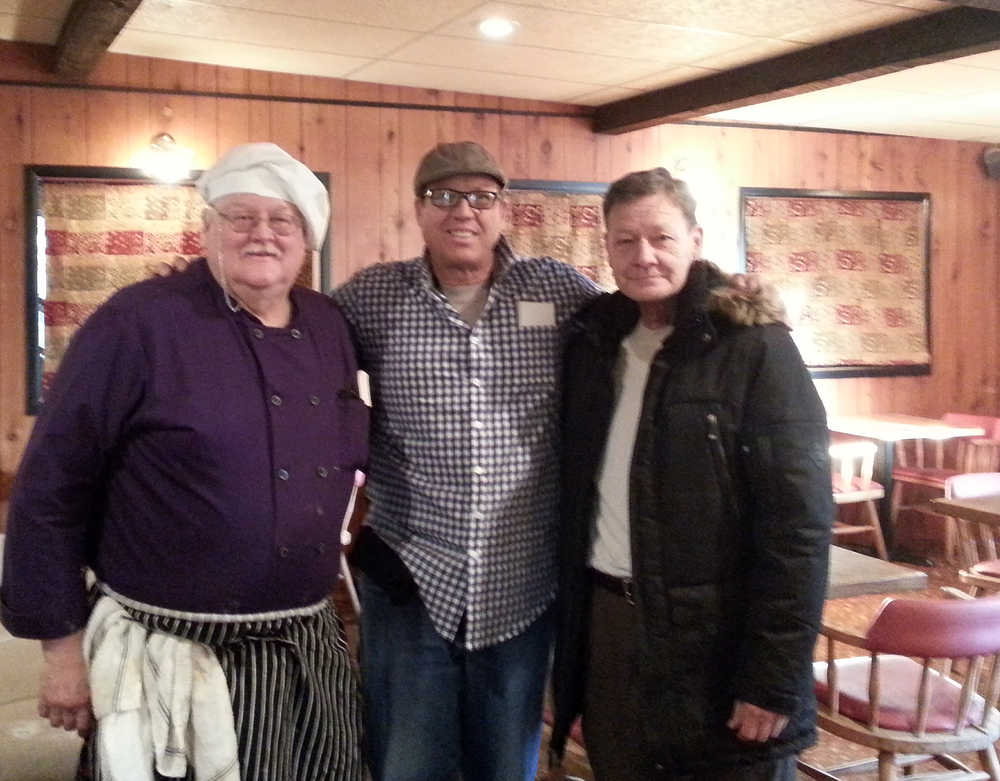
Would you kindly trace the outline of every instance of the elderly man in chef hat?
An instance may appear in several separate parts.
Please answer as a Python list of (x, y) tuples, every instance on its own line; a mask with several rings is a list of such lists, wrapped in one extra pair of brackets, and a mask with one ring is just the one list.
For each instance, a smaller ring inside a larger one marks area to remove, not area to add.
[[(355, 359), (343, 318), (329, 297), (293, 285), (303, 263), (325, 238), (329, 214), (328, 193), (308, 168), (272, 143), (252, 143), (233, 148), (197, 181), (205, 202), (203, 256), (182, 272), (142, 282), (119, 291), (85, 322), (66, 353), (22, 461), (10, 507), (2, 582), (0, 619), (13, 634), (41, 640), (46, 664), (40, 688), (39, 713), (53, 724), (89, 736), (85, 755), (92, 777), (106, 779), (200, 778), (274, 780), (361, 779), (358, 692), (340, 622), (329, 599), (339, 573), (341, 523), (353, 497), (355, 471), (367, 458), (367, 409), (359, 397)], [(82, 573), (88, 568), (97, 579), (89, 594)]]

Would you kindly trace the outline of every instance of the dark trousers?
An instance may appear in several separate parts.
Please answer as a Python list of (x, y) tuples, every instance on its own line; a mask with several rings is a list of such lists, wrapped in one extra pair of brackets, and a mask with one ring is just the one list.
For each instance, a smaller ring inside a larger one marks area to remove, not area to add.
[(725, 768), (694, 774), (667, 776), (655, 768), (655, 759), (644, 750), (639, 715), (638, 656), (635, 607), (623, 597), (598, 586), (593, 586), (588, 665), (582, 723), (588, 758), (597, 781), (701, 781), (795, 781), (795, 756), (733, 768)]

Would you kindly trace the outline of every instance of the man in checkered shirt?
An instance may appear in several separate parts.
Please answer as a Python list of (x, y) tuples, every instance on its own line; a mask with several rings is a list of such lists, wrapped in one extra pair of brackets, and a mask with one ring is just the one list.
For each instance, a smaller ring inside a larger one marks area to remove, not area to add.
[(505, 175), (487, 151), (473, 142), (440, 144), (425, 155), (415, 175), (416, 215), (427, 248), (421, 258), (367, 267), (333, 294), (354, 329), (360, 364), (370, 374), (373, 408), (368, 489), (372, 504), (357, 555), (362, 572), (361, 663), (370, 758), (374, 781), (449, 781), (460, 775), (467, 781), (534, 780), (541, 733), (541, 713), (551, 634), (550, 606), (556, 593), (558, 400), (565, 322), (600, 289), (570, 266), (549, 258), (518, 258), (501, 233), (506, 218)]

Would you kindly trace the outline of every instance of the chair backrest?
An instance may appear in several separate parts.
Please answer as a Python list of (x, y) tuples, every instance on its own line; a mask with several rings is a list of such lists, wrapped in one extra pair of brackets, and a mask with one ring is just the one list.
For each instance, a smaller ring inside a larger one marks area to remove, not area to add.
[(958, 658), (1000, 653), (1000, 596), (973, 600), (886, 599), (866, 633), (866, 647), (869, 651), (924, 658)]
[(988, 471), (997, 458), (995, 449), (987, 449), (983, 452), (969, 444), (978, 439), (1000, 440), (1000, 418), (996, 417), (955, 412), (947, 412), (940, 419), (949, 426), (981, 428), (985, 433), (976, 437), (962, 437), (943, 440), (902, 440), (896, 443), (895, 451), (897, 463), (902, 466), (933, 469), (956, 469), (960, 471)]
[(878, 483), (873, 483), (872, 478), (874, 462), (877, 446), (874, 442), (867, 440), (838, 441), (828, 447), (831, 461), (833, 489), (835, 493), (847, 493), (860, 490), (868, 490), (874, 486), (880, 487)]

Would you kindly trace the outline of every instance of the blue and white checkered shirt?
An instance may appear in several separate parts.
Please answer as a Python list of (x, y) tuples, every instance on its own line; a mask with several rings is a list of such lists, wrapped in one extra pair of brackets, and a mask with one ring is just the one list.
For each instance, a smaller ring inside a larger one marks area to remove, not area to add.
[(367, 522), (396, 550), (412, 572), (435, 628), (451, 641), (465, 616), (464, 647), (477, 650), (516, 636), (544, 611), (553, 599), (556, 588), (559, 388), (567, 319), (601, 289), (570, 266), (550, 258), (519, 259), (502, 237), (495, 250), (496, 268), (485, 309), (474, 327), (465, 322), (435, 285), (426, 257), (376, 265), (363, 270), (333, 294), (355, 331), (360, 364), (370, 375), (373, 404), (368, 490), (372, 505)]

